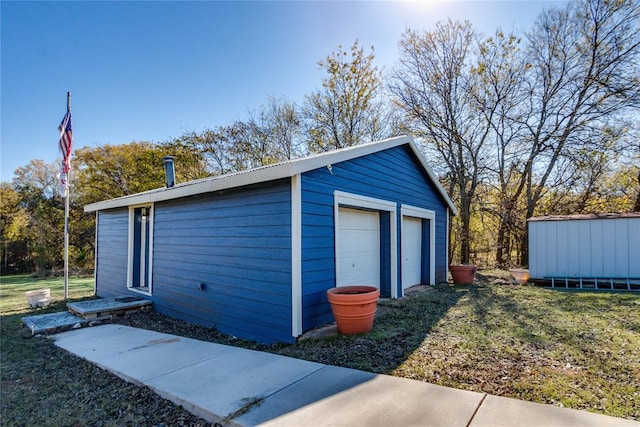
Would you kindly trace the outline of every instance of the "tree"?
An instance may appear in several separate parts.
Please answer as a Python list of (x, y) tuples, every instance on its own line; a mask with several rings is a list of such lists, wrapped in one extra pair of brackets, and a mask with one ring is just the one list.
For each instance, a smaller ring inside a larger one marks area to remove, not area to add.
[(444, 161), (447, 167), (446, 178), (449, 184), (449, 191), (459, 202), (461, 261), (468, 264), (470, 253), (470, 230), (471, 208), (475, 193), (484, 172), (484, 156), (490, 131), (491, 113), (488, 117), (480, 114), (474, 94), (478, 78), (471, 72), (473, 59), (478, 43), (478, 35), (469, 22), (462, 23), (451, 21), (438, 23), (433, 31), (420, 33), (409, 29), (402, 36), (400, 42), (400, 66), (395, 70), (390, 88), (416, 136), (425, 142), (425, 149)]
[(189, 147), (178, 141), (173, 141), (165, 144), (155, 144), (148, 142), (135, 142), (119, 145), (106, 145), (98, 147), (83, 147), (75, 151), (73, 180), (72, 184), (77, 191), (80, 203), (86, 204), (163, 187), (165, 182), (164, 176), (163, 157), (167, 155), (175, 156), (176, 166), (176, 182), (181, 182), (206, 176), (204, 161), (200, 155), (191, 151)]
[[(534, 215), (538, 204), (552, 181), (561, 182), (574, 153), (580, 149), (603, 150), (598, 143), (602, 138), (593, 138), (593, 133), (606, 127), (607, 123), (619, 121), (624, 112), (639, 105), (640, 95), (640, 8), (636, 0), (583, 0), (568, 5), (564, 8), (548, 9), (539, 16), (532, 31), (527, 34), (528, 45), (527, 53), (530, 63), (526, 77), (527, 90), (531, 94), (523, 123), (526, 133), (521, 142), (529, 148), (524, 163), (522, 181), (525, 191), (526, 206), (525, 219)], [(526, 233), (522, 243), (522, 265), (529, 264)]]
[(232, 133), (232, 128), (228, 126), (226, 127), (218, 127), (214, 129), (206, 129), (199, 133), (194, 131), (186, 133), (176, 140), (175, 143), (187, 147), (191, 152), (198, 153), (203, 159), (205, 164), (203, 169), (210, 175), (221, 175), (233, 171), (233, 169), (230, 151), (231, 145), (230, 137)]
[(305, 97), (303, 111), (307, 130), (308, 150), (314, 152), (319, 152), (356, 145), (365, 141), (379, 138), (385, 132), (383, 104), (380, 100), (381, 90), (381, 73), (373, 63), (375, 57), (373, 47), (367, 56), (356, 40), (348, 53), (340, 47), (318, 63), (319, 67), (327, 73), (322, 82), (322, 88)]
[(12, 186), (19, 195), (20, 201), (20, 210), (24, 215), (23, 220), (26, 224), (26, 229), (23, 235), (14, 236), (14, 238), (23, 238), (27, 248), (27, 264), (36, 268), (38, 275), (43, 278), (49, 269), (59, 265), (62, 257), (64, 209), (61, 197), (57, 195), (58, 182), (56, 164), (47, 164), (40, 160), (32, 160), (29, 164), (16, 170)]
[(26, 210), (21, 204), (21, 196), (7, 181), (0, 183), (0, 237), (3, 243), (1, 250), (2, 252), (2, 272), (5, 274), (10, 271), (25, 271), (29, 257), (26, 244), (27, 240), (28, 222), (29, 218)]
[(197, 154), (207, 163), (206, 172), (211, 175), (218, 175), (250, 169), (284, 161), (300, 156), (304, 151), (301, 145), (301, 127), (300, 114), (295, 105), (287, 100), (270, 97), (267, 104), (249, 113), (249, 119), (245, 121), (238, 120), (229, 125), (206, 129), (200, 133), (194, 132), (188, 132), (174, 142)]
[(520, 49), (521, 39), (514, 34), (505, 35), (500, 29), (492, 36), (480, 42), (476, 65), (470, 70), (477, 76), (475, 85), (471, 89), (479, 111), (490, 126), (489, 136), (491, 143), (487, 148), (491, 160), (486, 162), (487, 170), (491, 172), (491, 178), (488, 183), (498, 190), (497, 197), (483, 197), (480, 209), (494, 215), (498, 222), (495, 245), (496, 249), (496, 263), (498, 267), (505, 268), (510, 266), (512, 249), (513, 235), (518, 233), (519, 201), (522, 190), (516, 185), (521, 172), (521, 156), (525, 151), (519, 139), (523, 129), (520, 118), (523, 113), (520, 105), (526, 101), (526, 93), (522, 90), (524, 74), (528, 68)]
[(301, 116), (296, 105), (284, 99), (269, 97), (267, 104), (262, 106), (256, 111), (251, 112), (248, 124), (250, 132), (249, 137), (252, 145), (251, 149), (263, 153), (260, 157), (262, 165), (288, 160), (298, 157), (304, 153), (301, 140)]
[(80, 189), (82, 203), (91, 203), (136, 193), (160, 187), (164, 185), (163, 154), (154, 144), (146, 142), (134, 142), (129, 144), (115, 145), (107, 145), (96, 147), (83, 147), (75, 151), (74, 173), (72, 178), (75, 189)]

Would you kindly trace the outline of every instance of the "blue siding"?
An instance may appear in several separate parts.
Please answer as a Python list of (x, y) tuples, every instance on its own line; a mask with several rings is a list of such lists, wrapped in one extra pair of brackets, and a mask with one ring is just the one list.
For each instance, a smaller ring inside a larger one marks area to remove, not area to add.
[(102, 211), (98, 213), (98, 230), (96, 254), (97, 263), (96, 268), (96, 294), (101, 297), (111, 297), (121, 295), (126, 293), (128, 245), (128, 208), (109, 211)]
[[(446, 282), (446, 204), (408, 146), (401, 146), (391, 149), (332, 165), (332, 171), (322, 168), (302, 174), (302, 261), (303, 331), (334, 320), (326, 299), (326, 290), (335, 285), (334, 208), (333, 190), (343, 191), (384, 200), (397, 202), (397, 249), (399, 254), (401, 245), (400, 226), (400, 205), (404, 204), (436, 211), (436, 257), (435, 274), (436, 282)], [(398, 294), (401, 288), (401, 278), (400, 257), (398, 257)]]
[[(290, 179), (218, 193), (155, 204), (153, 276), (153, 302), (157, 311), (198, 324), (215, 327), (222, 332), (262, 342), (292, 341), (291, 326), (291, 200)], [(205, 283), (205, 290), (199, 289), (201, 283)]]
[[(198, 324), (215, 327), (222, 332), (262, 342), (292, 342), (291, 197), (290, 179), (286, 179), (154, 204), (153, 232), (152, 299), (156, 311)], [(334, 191), (336, 190), (397, 202), (397, 252), (401, 249), (400, 206), (405, 204), (436, 211), (436, 282), (446, 281), (446, 205), (408, 146), (400, 146), (384, 151), (332, 165), (332, 171), (321, 168), (302, 174), (302, 281), (303, 331), (333, 320), (326, 298), (326, 290), (335, 286)], [(104, 297), (127, 293), (128, 208), (100, 212), (98, 216), (97, 294)], [(382, 253), (381, 287), (384, 294), (390, 294), (389, 233), (385, 231), (381, 237), (384, 243)], [(389, 214), (381, 215), (381, 230), (388, 230)], [(398, 293), (401, 289), (400, 258), (398, 255), (397, 279)], [(428, 276), (428, 265), (422, 272)]]
[[(430, 267), (430, 221), (432, 220), (427, 220), (423, 219), (422, 224), (422, 247), (423, 245), (422, 262), (421, 277), (423, 283), (429, 283), (431, 265)], [(441, 281), (436, 278), (436, 282), (442, 282), (446, 280), (446, 275)], [(446, 226), (446, 217), (445, 219), (445, 228)]]

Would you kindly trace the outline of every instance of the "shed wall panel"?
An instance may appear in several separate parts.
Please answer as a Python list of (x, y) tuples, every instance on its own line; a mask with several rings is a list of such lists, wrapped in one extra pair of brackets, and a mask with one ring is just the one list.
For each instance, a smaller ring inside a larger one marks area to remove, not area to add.
[(546, 228), (546, 236), (545, 240), (546, 246), (546, 256), (545, 265), (547, 269), (554, 271), (558, 271), (557, 259), (558, 255), (557, 244), (557, 223), (550, 223)]
[[(408, 147), (401, 146), (392, 149), (331, 165), (331, 169), (321, 168), (302, 174), (302, 235), (303, 331), (333, 320), (326, 298), (326, 290), (336, 285), (335, 269), (334, 210), (334, 191), (342, 191), (397, 203), (397, 252), (401, 245), (400, 233), (400, 203), (436, 211), (436, 258), (435, 273), (436, 283), (446, 281), (447, 264), (446, 255), (446, 205), (411, 151)], [(401, 270), (398, 256), (398, 270), (397, 287), (401, 287)]]
[(568, 227), (556, 227), (556, 231), (557, 253), (557, 257), (555, 261), (557, 266), (558, 273), (562, 276), (567, 276), (569, 273), (569, 248)]
[(623, 220), (618, 220), (614, 222), (615, 228), (614, 233), (617, 237), (614, 243), (615, 260), (614, 270), (623, 275), (623, 277), (629, 277), (630, 270), (629, 247), (629, 222), (628, 218)]
[(579, 235), (579, 221), (572, 221), (567, 223), (566, 232), (566, 245), (564, 249), (567, 254), (567, 259), (566, 274), (570, 277), (577, 277), (580, 270), (580, 251), (576, 249), (575, 237)]
[(592, 276), (591, 249), (591, 243), (592, 239), (591, 230), (591, 224), (587, 221), (576, 221), (578, 224), (579, 232), (578, 236), (571, 236), (577, 241), (578, 247), (572, 246), (572, 250), (577, 250), (580, 255), (580, 267), (575, 277), (579, 277), (581, 275)]
[(603, 238), (603, 225), (601, 220), (590, 221), (590, 239), (587, 246), (591, 248), (590, 254), (591, 274), (596, 277), (603, 277), (604, 273), (603, 252), (604, 243)]
[(545, 271), (540, 264), (539, 258), (543, 251), (539, 248), (540, 235), (539, 231), (538, 222), (530, 222), (528, 225), (528, 236), (529, 240), (528, 244), (529, 250), (529, 268), (532, 278), (536, 272), (540, 272)]
[[(615, 277), (619, 274), (616, 268), (616, 258), (617, 256), (616, 251), (617, 241), (622, 240), (627, 238), (624, 236), (618, 236), (616, 233), (616, 221), (607, 220), (609, 221), (601, 220), (602, 228), (602, 276), (607, 277)], [(624, 274), (621, 270), (619, 273)]]
[(629, 247), (628, 251), (629, 257), (629, 277), (640, 278), (640, 220), (636, 219), (627, 219), (628, 223), (628, 241)]
[(579, 278), (640, 278), (640, 218), (598, 218), (594, 219), (534, 221), (529, 223), (530, 272), (532, 278), (558, 277)]

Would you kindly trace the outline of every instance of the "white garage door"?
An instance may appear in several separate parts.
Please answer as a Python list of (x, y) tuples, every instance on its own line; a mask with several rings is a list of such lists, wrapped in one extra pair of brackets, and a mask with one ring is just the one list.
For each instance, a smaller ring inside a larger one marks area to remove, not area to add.
[(337, 248), (337, 259), (338, 269), (337, 286), (356, 285), (368, 285), (380, 287), (380, 222), (379, 213), (349, 208), (340, 207), (339, 212)]
[(421, 284), (422, 254), (422, 219), (404, 216), (403, 220), (401, 241), (402, 243), (402, 286), (403, 290), (414, 285)]

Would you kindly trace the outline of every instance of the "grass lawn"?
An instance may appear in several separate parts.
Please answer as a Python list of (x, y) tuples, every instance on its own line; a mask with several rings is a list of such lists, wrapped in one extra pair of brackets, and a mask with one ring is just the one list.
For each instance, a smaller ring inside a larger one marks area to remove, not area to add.
[[(21, 324), (21, 317), (34, 314), (41, 314), (66, 310), (62, 278), (38, 280), (25, 276), (3, 276), (0, 280), (0, 426), (118, 426), (159, 425), (184, 426), (210, 426), (210, 424), (157, 395), (148, 388), (135, 386), (99, 368), (56, 347), (51, 340), (40, 337), (32, 337), (29, 331)], [(29, 309), (23, 292), (48, 287), (58, 302), (44, 309)], [(75, 278), (70, 278), (69, 296), (75, 301), (93, 296), (93, 278)]]
[(374, 329), (368, 336), (337, 337), (305, 341), (278, 350), (280, 354), (424, 381), (440, 385), (606, 414), (612, 416), (640, 420), (640, 295), (627, 293), (589, 293), (565, 292), (528, 286), (496, 285), (487, 284), (473, 287), (440, 287), (418, 296), (395, 301), (382, 302), (382, 315), (376, 318)]
[[(293, 345), (262, 345), (234, 339), (210, 329), (192, 325), (151, 312), (117, 318), (114, 322), (226, 344), (235, 345), (336, 365), (420, 380), (442, 385), (640, 420), (640, 297), (637, 293), (563, 292), (533, 287), (492, 284), (493, 277), (484, 275), (477, 286), (438, 286), (404, 299), (381, 301), (373, 331), (366, 335), (346, 337), (334, 336), (302, 340)], [(28, 310), (23, 296), (18, 298), (17, 284), (4, 279), (0, 288), (2, 295), (2, 392), (0, 425), (28, 424), (21, 412), (37, 406), (44, 415), (34, 421), (39, 425), (120, 425), (125, 424), (206, 425), (174, 405), (157, 397), (147, 389), (132, 386), (57, 348), (47, 339), (29, 337), (18, 320)], [(17, 305), (5, 304), (5, 288), (11, 288)]]
[[(26, 301), (25, 292), (34, 290), (47, 288), (51, 289), (51, 296), (55, 298), (59, 301), (64, 299), (64, 279), (60, 277), (41, 279), (37, 279), (26, 275), (0, 276), (0, 314), (5, 315), (13, 313), (23, 313), (28, 309), (28, 305)], [(69, 280), (68, 294), (70, 298), (76, 299), (88, 297), (94, 294), (94, 277), (71, 277)]]
[(578, 409), (584, 409), (609, 415), (635, 419), (640, 419), (640, 297), (628, 294), (560, 292), (531, 287), (488, 286), (454, 291), (465, 293), (402, 363), (391, 371), (392, 375), (421, 380), (442, 385)]

